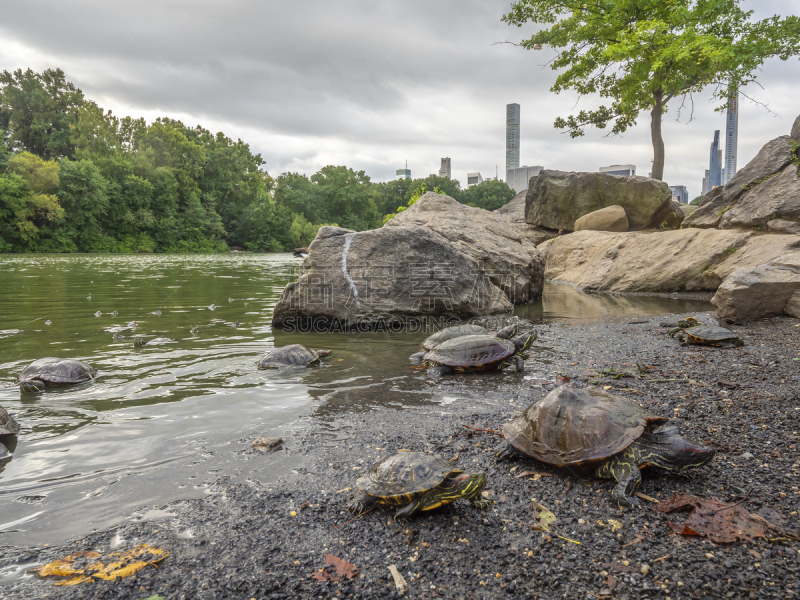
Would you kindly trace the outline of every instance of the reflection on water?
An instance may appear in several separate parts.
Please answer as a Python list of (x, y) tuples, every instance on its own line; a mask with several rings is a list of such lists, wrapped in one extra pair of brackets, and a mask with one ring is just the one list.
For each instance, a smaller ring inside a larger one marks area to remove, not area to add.
[[(269, 481), (292, 466), (292, 433), (336, 412), (390, 408), (432, 403), (432, 394), (420, 371), (410, 371), (406, 357), (417, 350), (426, 333), (391, 332), (340, 334), (271, 332), (271, 312), (285, 284), (295, 278), (298, 262), (289, 255), (230, 255), (194, 256), (5, 256), (0, 259), (3, 292), (0, 298), (0, 402), (23, 427), (18, 438), (0, 438), (13, 454), (13, 459), (0, 461), (0, 544), (60, 543), (97, 528), (105, 528), (129, 519), (163, 518), (158, 508), (173, 500), (204, 495), (214, 478), (222, 474), (237, 480), (250, 476)], [(635, 316), (709, 309), (708, 302), (582, 294), (565, 286), (546, 286), (544, 301), (518, 308), (518, 314), (538, 322), (589, 320), (610, 316)], [(100, 371), (96, 383), (35, 395), (21, 395), (12, 382), (25, 365), (46, 355), (84, 359)], [(258, 371), (253, 363), (272, 348), (293, 343), (334, 351), (317, 368)], [(285, 437), (289, 452), (248, 453), (250, 441), (260, 435)], [(173, 342), (133, 349), (132, 338), (170, 338)]]

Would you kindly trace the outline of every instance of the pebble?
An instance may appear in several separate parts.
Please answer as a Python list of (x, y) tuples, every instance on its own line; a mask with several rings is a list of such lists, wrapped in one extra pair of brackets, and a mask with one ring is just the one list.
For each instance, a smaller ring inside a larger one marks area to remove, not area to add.
[(651, 568), (648, 564), (643, 564), (640, 568), (640, 572), (644, 575), (646, 575), (651, 572)]
[(296, 511), (291, 511), (290, 514), (291, 517), (296, 517), (297, 513)]
[(629, 566), (630, 562), (627, 560), (623, 560), (622, 562), (623, 566)]
[(754, 457), (755, 456), (748, 452), (746, 452), (742, 454), (738, 457), (744, 460), (750, 460), (754, 458)]

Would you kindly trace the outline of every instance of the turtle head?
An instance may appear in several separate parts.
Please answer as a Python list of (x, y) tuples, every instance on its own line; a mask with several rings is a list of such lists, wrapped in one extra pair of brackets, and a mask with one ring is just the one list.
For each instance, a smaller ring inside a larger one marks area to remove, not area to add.
[(680, 471), (705, 465), (713, 459), (716, 453), (714, 449), (693, 444), (680, 435), (676, 427), (671, 425), (666, 425), (656, 429), (652, 434), (645, 434), (639, 439), (648, 438), (646, 451), (641, 454), (641, 463), (650, 464), (673, 471)]
[(538, 335), (535, 331), (531, 330), (531, 331), (524, 333), (513, 340), (516, 348), (516, 353), (520, 353), (526, 351), (530, 347), (537, 337)]
[(510, 339), (517, 334), (518, 330), (518, 322), (498, 330), (495, 334), (495, 336), (502, 339)]
[(440, 505), (447, 504), (458, 499), (469, 499), (480, 495), (486, 484), (487, 478), (485, 472), (471, 474), (467, 473), (459, 473), (453, 476), (449, 477), (441, 484), (431, 492), (432, 498)]
[(45, 384), (43, 381), (36, 379), (27, 380), (21, 381), (19, 383), (20, 393), (37, 393), (43, 391), (45, 388)]
[(701, 324), (699, 320), (696, 317), (690, 316), (677, 322), (678, 327), (683, 328), (688, 328), (696, 326)]
[(319, 356), (321, 358), (326, 357), (331, 354), (332, 350), (315, 350), (315, 351)]

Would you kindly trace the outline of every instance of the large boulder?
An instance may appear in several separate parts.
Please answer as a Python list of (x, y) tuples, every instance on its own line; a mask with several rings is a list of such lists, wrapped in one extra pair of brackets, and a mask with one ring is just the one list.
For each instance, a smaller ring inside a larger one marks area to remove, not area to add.
[(581, 217), (575, 221), (574, 230), (579, 231), (587, 230), (594, 231), (625, 232), (629, 231), (629, 224), (624, 208), (617, 205), (602, 208)]
[(375, 230), (356, 232), (336, 227), (322, 227), (311, 245), (298, 280), (287, 285), (274, 309), (273, 326), (287, 328), (305, 327), (314, 329), (369, 327), (402, 322), (409, 318), (445, 316), (463, 318), (509, 311), (514, 307), (507, 295), (490, 281), (482, 266), (450, 240), (426, 227), (412, 225), (387, 227)]
[[(800, 252), (795, 252), (775, 259), (765, 264), (747, 268), (738, 269), (723, 281), (712, 300), (717, 309), (717, 316), (723, 321), (729, 323), (743, 323), (766, 316), (784, 313), (788, 309), (794, 312), (794, 297), (800, 290)], [(791, 300), (793, 304), (789, 306)]]
[(796, 141), (800, 142), (800, 116), (798, 116), (795, 121), (792, 128), (791, 132), (790, 137)]
[(720, 222), (720, 228), (756, 228), (766, 226), (768, 222), (777, 219), (795, 219), (800, 218), (800, 177), (798, 177), (798, 167), (793, 164), (789, 164), (781, 171), (774, 174), (742, 195), (734, 205), (723, 213)]
[(767, 222), (767, 227), (770, 232), (795, 235), (800, 235), (800, 221), (793, 221), (782, 219), (776, 219)]
[(554, 237), (553, 233), (547, 232), (533, 226), (525, 222), (525, 204), (527, 189), (518, 194), (507, 204), (493, 212), (504, 219), (525, 238), (532, 243), (537, 246), (543, 242)]
[(453, 247), (471, 258), (492, 283), (502, 289), (513, 304), (525, 303), (541, 296), (544, 282), (544, 258), (531, 241), (510, 225), (508, 221), (498, 214), (462, 204), (449, 196), (428, 192), (418, 199), (415, 204), (399, 214), (384, 225), (384, 229), (413, 226), (425, 227), (439, 234), (449, 241)]
[(619, 205), (625, 209), (630, 230), (641, 230), (650, 226), (653, 216), (667, 203), (671, 202), (671, 192), (666, 183), (640, 176), (619, 176), (599, 173), (568, 172), (544, 170), (536, 178), (532, 178), (526, 199), (526, 222), (532, 225), (557, 230), (574, 231), (576, 221), (581, 217), (597, 210), (610, 206)]
[(670, 201), (665, 203), (653, 216), (648, 226), (648, 229), (674, 229), (680, 227), (685, 218), (685, 214), (680, 204), (670, 198)]
[[(784, 212), (780, 205), (771, 204), (770, 214), (775, 216), (763, 215), (757, 211), (757, 206), (764, 196), (758, 188), (770, 183), (772, 176), (787, 169), (793, 161), (793, 140), (788, 136), (782, 136), (767, 143), (750, 163), (736, 173), (732, 179), (724, 186), (717, 187), (705, 196), (699, 209), (684, 221), (684, 225), (693, 227), (712, 228), (719, 227), (728, 212), (739, 207), (734, 213), (740, 215), (734, 226), (729, 216), (725, 221), (733, 226), (751, 227), (760, 225), (762, 217), (768, 221)], [(747, 214), (759, 214), (759, 223), (751, 225), (747, 220)], [(781, 189), (790, 185), (788, 175), (785, 179), (781, 178)]]
[(786, 305), (784, 312), (788, 315), (796, 318), (800, 318), (800, 290), (793, 293)]

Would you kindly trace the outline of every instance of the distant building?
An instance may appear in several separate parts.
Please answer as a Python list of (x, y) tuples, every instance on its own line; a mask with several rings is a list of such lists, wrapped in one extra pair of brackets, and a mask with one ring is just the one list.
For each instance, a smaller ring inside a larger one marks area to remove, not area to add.
[(529, 188), (529, 182), (532, 177), (538, 176), (540, 172), (545, 168), (541, 166), (524, 166), (513, 169), (506, 170), (506, 183), (518, 193)]
[(398, 179), (411, 179), (411, 171), (408, 169), (407, 164), (407, 160), (406, 162), (406, 167), (403, 169), (399, 169), (396, 171), (396, 175)]
[(727, 183), (735, 174), (737, 170), (738, 129), (738, 93), (731, 96), (726, 119), (726, 146), (725, 155), (723, 185)]
[(710, 170), (707, 169), (704, 176), (702, 181), (701, 196), (705, 196), (710, 190)]
[(482, 183), (484, 180), (480, 173), (481, 172), (475, 172), (471, 173), (467, 173), (467, 187), (470, 187)]
[(613, 165), (605, 167), (600, 167), (599, 172), (613, 175), (628, 176), (632, 176), (636, 175), (636, 169), (635, 165), (629, 164), (623, 165)]
[(710, 174), (709, 183), (709, 191), (713, 190), (716, 187), (722, 185), (722, 151), (720, 147), (720, 131), (716, 130), (714, 135), (714, 139), (711, 145), (710, 152), (710, 157), (709, 170)]
[(680, 204), (689, 204), (689, 195), (686, 186), (680, 185), (678, 186), (670, 186), (670, 190), (672, 191), (672, 199)]
[(520, 164), (520, 104), (508, 104), (506, 108), (506, 171), (519, 168)]
[(451, 178), (451, 158), (447, 157), (441, 159), (441, 166), (437, 176), (441, 177), (445, 177), (449, 179)]

